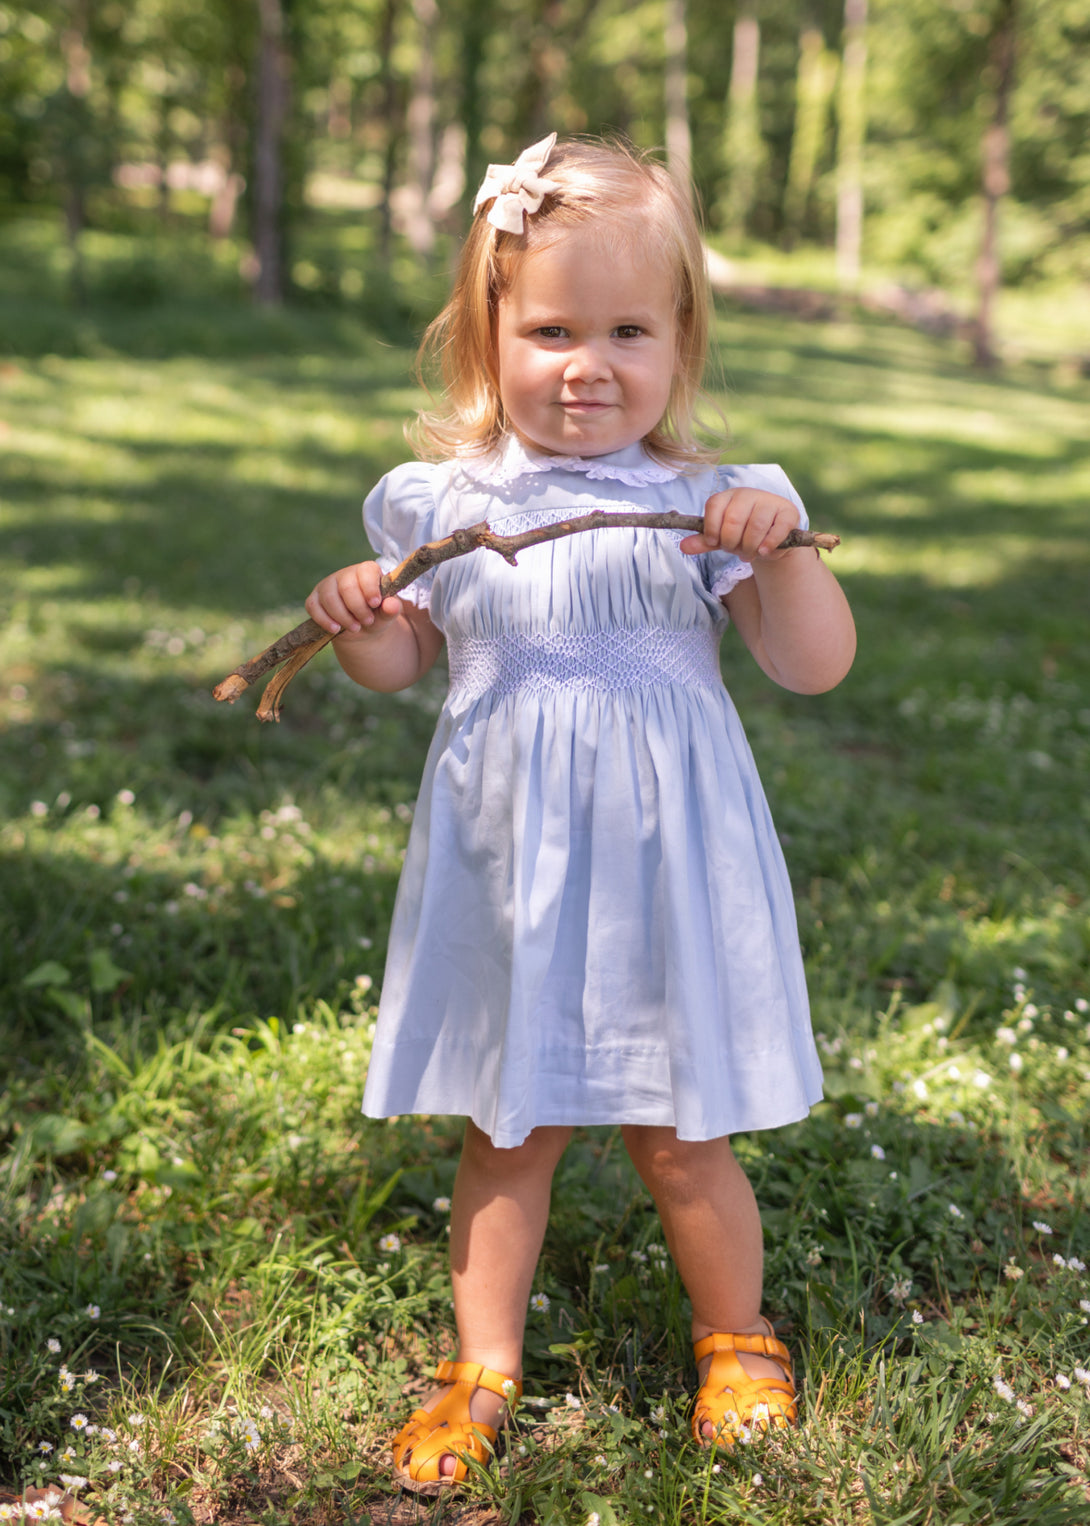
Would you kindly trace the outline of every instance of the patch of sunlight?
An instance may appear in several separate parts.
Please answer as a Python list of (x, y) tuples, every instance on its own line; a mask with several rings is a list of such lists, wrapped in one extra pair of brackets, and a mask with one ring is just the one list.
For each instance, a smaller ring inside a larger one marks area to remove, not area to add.
[(991, 586), (1007, 579), (1027, 562), (1038, 542), (1034, 536), (1014, 534), (988, 536), (988, 541), (950, 539), (937, 544), (932, 540), (916, 542), (884, 538), (879, 534), (837, 549), (837, 571), (854, 571), (873, 576), (918, 576), (932, 587), (956, 589)]
[(1063, 448), (1065, 440), (1042, 429), (1039, 420), (1020, 418), (1017, 423), (1008, 416), (985, 410), (965, 411), (948, 404), (931, 402), (905, 405), (846, 404), (838, 413), (838, 424), (849, 423), (863, 433), (871, 432), (908, 438), (938, 439), (960, 443), (984, 444), (993, 449), (1047, 459)]

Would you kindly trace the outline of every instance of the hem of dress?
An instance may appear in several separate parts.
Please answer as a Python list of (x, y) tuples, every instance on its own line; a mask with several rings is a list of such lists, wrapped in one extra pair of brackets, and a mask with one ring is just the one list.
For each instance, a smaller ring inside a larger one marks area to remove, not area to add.
[(471, 1120), (498, 1149), (518, 1148), (535, 1128), (548, 1127), (589, 1128), (597, 1127), (640, 1126), (674, 1128), (680, 1142), (703, 1142), (736, 1135), (784, 1128), (807, 1119), (813, 1108), (824, 1099), (823, 1089), (819, 1088), (804, 1105), (798, 1104), (768, 1122), (744, 1121), (724, 1129), (688, 1130), (674, 1119), (619, 1117), (611, 1110), (610, 1116), (594, 1115), (571, 1116), (567, 1115), (538, 1117), (521, 1135), (514, 1129), (498, 1130), (498, 1137), (490, 1132), (490, 1124), (470, 1111), (407, 1108), (373, 1112), (365, 1105), (360, 1108), (363, 1116), (378, 1121), (406, 1116), (461, 1118)]

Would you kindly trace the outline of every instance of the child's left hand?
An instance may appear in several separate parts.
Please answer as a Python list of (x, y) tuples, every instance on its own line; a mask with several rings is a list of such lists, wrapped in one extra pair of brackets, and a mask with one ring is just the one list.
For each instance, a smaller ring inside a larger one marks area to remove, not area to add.
[(730, 552), (746, 562), (776, 560), (789, 553), (778, 549), (786, 535), (799, 525), (799, 510), (790, 500), (761, 489), (741, 487), (714, 494), (706, 501), (703, 532), (686, 537), (679, 544), (684, 554), (699, 555), (714, 550)]

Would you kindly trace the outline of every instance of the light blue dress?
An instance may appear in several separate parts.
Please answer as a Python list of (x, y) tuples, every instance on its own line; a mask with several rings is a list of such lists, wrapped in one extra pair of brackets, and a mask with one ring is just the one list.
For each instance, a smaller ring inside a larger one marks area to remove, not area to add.
[[(750, 570), (725, 552), (685, 557), (676, 532), (612, 527), (555, 540), (521, 552), (516, 568), (484, 549), (443, 564), (406, 590), (447, 637), (451, 682), (426, 764), (397, 899), (364, 1103), (365, 1114), (439, 1113), (469, 1115), (498, 1147), (514, 1147), (536, 1126), (635, 1123), (675, 1127), (681, 1139), (699, 1140), (798, 1121), (822, 1095), (788, 875), (748, 744), (719, 672), (719, 641), (729, 620), (719, 598)], [(586, 461), (530, 455), (513, 439), (498, 459), (399, 466), (365, 501), (365, 528), (380, 564), (388, 571), (418, 545), (485, 520), (500, 534), (601, 510), (701, 513), (710, 493), (736, 484), (759, 486), (801, 502), (778, 466), (727, 467), (684, 476), (651, 460), (639, 446)], [(730, 660), (750, 660), (738, 641)]]

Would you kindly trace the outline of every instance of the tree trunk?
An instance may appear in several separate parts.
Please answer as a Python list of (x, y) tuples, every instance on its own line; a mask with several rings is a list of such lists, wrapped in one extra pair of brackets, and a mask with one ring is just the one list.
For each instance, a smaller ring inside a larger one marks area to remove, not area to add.
[(867, 0), (845, 0), (844, 13), (843, 49), (838, 97), (838, 153), (836, 219), (836, 265), (838, 281), (842, 289), (853, 290), (858, 286), (862, 263), (862, 243), (864, 204), (862, 176), (863, 152), (866, 126), (865, 101)]
[(796, 82), (796, 105), (783, 207), (784, 241), (788, 248), (801, 236), (825, 133), (829, 101), (835, 79), (836, 61), (826, 48), (821, 30), (809, 24), (801, 31)]
[(392, 220), (392, 204), (395, 185), (398, 144), (400, 135), (398, 121), (398, 82), (393, 63), (393, 52), (399, 0), (385, 0), (379, 38), (382, 120), (384, 135), (383, 175), (379, 207), (378, 252), (381, 263), (388, 266), (391, 250)]
[(722, 220), (724, 228), (736, 237), (743, 237), (755, 201), (763, 153), (758, 107), (757, 88), (760, 41), (760, 27), (756, 16), (744, 9), (737, 17), (734, 28), (725, 146), (728, 176), (728, 185)]
[(1003, 0), (989, 48), (989, 69), (995, 83), (991, 118), (984, 131), (982, 145), (983, 229), (977, 265), (977, 311), (974, 327), (974, 361), (978, 366), (991, 367), (999, 361), (994, 329), (996, 304), (1001, 284), (1001, 266), (998, 230), (1000, 202), (1010, 189), (1010, 152), (1009, 109), (1015, 73), (1017, 12), (1017, 0)]
[(666, 0), (665, 29), (665, 134), (668, 165), (681, 184), (689, 189), (691, 181), (691, 136), (688, 111), (687, 88), (687, 33), (685, 0)]
[(408, 136), (407, 183), (399, 193), (401, 218), (408, 241), (416, 254), (426, 259), (432, 253), (436, 240), (436, 229), (429, 199), (435, 172), (436, 149), (435, 134), (436, 105), (434, 51), (439, 15), (437, 0), (412, 0), (413, 13), (418, 26), (418, 56), (406, 117)]
[(283, 0), (257, 0), (259, 23), (259, 47), (257, 81), (257, 114), (254, 156), (253, 242), (256, 261), (255, 298), (260, 305), (281, 305), (285, 296), (284, 159), (284, 135), (288, 103), (288, 58)]
[(88, 38), (89, 22), (86, 0), (78, 0), (71, 8), (70, 25), (61, 33), (61, 47), (64, 63), (67, 102), (65, 142), (61, 150), (65, 177), (64, 213), (66, 235), (71, 257), (69, 288), (73, 301), (80, 306), (87, 295), (83, 261), (82, 234), (87, 222), (88, 140), (90, 135), (87, 106), (91, 85), (91, 55)]

